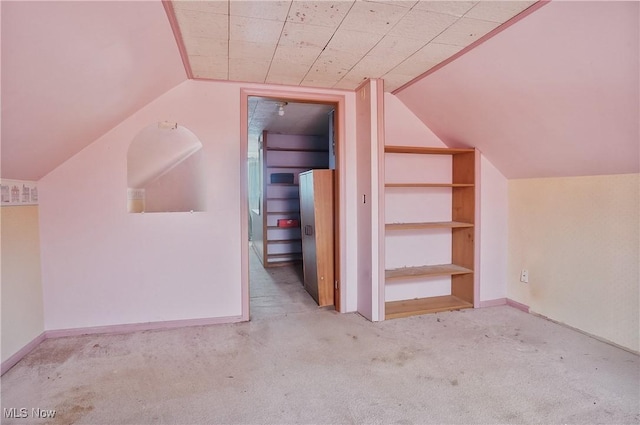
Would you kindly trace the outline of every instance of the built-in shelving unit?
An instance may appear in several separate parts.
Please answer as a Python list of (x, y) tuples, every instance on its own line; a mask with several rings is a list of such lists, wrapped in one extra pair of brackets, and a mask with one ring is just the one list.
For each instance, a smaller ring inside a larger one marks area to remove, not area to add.
[[(385, 267), (385, 293), (390, 293), (394, 285), (402, 285), (403, 299), (392, 299), (385, 302), (385, 315), (386, 319), (474, 307), (475, 204), (475, 159), (476, 153), (474, 149), (457, 149), (405, 146), (385, 146), (385, 156), (401, 155), (410, 168), (412, 163), (417, 170), (407, 172), (416, 180), (420, 180), (420, 170), (429, 170), (428, 165), (422, 164), (416, 168), (413, 156), (419, 155), (427, 161), (434, 156), (449, 156), (450, 164), (438, 159), (439, 168), (450, 170), (446, 181), (401, 181), (403, 176), (393, 176), (393, 170), (386, 171), (386, 178), (394, 182), (385, 182), (385, 197), (396, 190), (396, 196), (409, 196), (418, 194), (429, 201), (409, 204), (410, 208), (426, 211), (445, 199), (451, 204), (439, 210), (450, 211), (448, 220), (392, 222), (384, 225), (387, 250), (391, 248), (389, 238), (403, 236), (392, 248), (417, 251), (414, 237), (428, 245), (431, 237), (435, 246), (442, 246), (444, 241), (448, 242), (447, 253), (435, 253), (425, 245), (424, 256), (414, 254), (414, 258), (419, 257), (422, 264), (413, 264), (401, 267)], [(428, 296), (420, 295), (428, 291), (432, 280), (437, 290), (442, 291), (443, 278), (450, 279), (447, 293)], [(431, 259), (429, 255), (441, 258), (449, 258), (450, 262), (440, 263)], [(403, 242), (409, 243), (410, 247), (402, 247)], [(445, 180), (440, 176), (435, 180)]]
[[(261, 228), (252, 233), (257, 235), (253, 242), (254, 248), (258, 253), (265, 267), (283, 265), (301, 261), (302, 257), (302, 243), (300, 225), (300, 200), (298, 180), (299, 173), (315, 168), (326, 169), (329, 164), (329, 152), (328, 139), (324, 137), (276, 134), (264, 132), (261, 140), (262, 184), (261, 210), (251, 218), (261, 221)], [(273, 181), (272, 176), (276, 173), (291, 174), (292, 181), (288, 182)], [(296, 220), (298, 224), (292, 227), (278, 226), (278, 220)]]

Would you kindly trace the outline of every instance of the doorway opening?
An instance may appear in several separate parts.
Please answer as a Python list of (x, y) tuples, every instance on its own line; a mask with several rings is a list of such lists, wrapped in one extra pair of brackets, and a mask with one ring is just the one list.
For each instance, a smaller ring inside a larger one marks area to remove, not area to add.
[(341, 307), (340, 231), (341, 223), (340, 198), (341, 194), (340, 155), (341, 125), (343, 121), (344, 97), (282, 91), (242, 90), (242, 130), (244, 170), (243, 210), (246, 214), (246, 232), (243, 236), (243, 319), (313, 310), (319, 306), (334, 306), (339, 312)]

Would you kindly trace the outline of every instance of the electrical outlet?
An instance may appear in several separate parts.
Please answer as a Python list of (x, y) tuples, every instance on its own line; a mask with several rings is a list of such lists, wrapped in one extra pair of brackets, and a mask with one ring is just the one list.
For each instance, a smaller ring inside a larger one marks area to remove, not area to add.
[(528, 271), (527, 269), (522, 269), (521, 272), (520, 281), (524, 283), (528, 283), (529, 278)]

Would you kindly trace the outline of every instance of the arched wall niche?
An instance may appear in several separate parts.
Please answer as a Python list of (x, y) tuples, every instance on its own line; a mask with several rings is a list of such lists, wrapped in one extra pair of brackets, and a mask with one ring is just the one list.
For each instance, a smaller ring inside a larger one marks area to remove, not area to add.
[(147, 126), (137, 134), (130, 144), (127, 155), (127, 210), (131, 213), (158, 212), (183, 212), (204, 211), (206, 196), (202, 144), (198, 137), (188, 129), (175, 123), (161, 122)]

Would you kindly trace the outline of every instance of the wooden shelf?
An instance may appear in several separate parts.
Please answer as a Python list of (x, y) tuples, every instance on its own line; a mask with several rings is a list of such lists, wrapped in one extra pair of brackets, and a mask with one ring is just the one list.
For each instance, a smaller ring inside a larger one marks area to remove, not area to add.
[(284, 244), (300, 242), (301, 240), (301, 238), (295, 238), (291, 239), (286, 239), (272, 240), (268, 240), (267, 243), (270, 244)]
[(465, 228), (475, 226), (471, 223), (467, 223), (452, 221), (445, 222), (429, 222), (407, 223), (391, 223), (385, 224), (385, 230), (416, 230), (420, 229), (443, 228)]
[(387, 282), (396, 280), (405, 279), (427, 277), (444, 276), (448, 276), (473, 273), (473, 270), (453, 264), (444, 264), (442, 265), (434, 265), (411, 267), (406, 267), (395, 269), (390, 269), (385, 271), (385, 277)]
[(389, 302), (385, 302), (385, 319), (399, 318), (431, 313), (463, 309), (469, 308), (473, 308), (473, 304), (465, 301), (452, 295), (441, 296)]
[(287, 227), (271, 226), (267, 226), (267, 227), (268, 230), (273, 229), (290, 230), (295, 229), (300, 229), (300, 226), (292, 227)]
[(291, 148), (271, 147), (267, 147), (266, 150), (271, 151), (292, 152), (312, 152), (327, 153), (330, 151), (327, 149), (320, 149), (298, 148)]
[(301, 211), (297, 210), (293, 211), (294, 210), (290, 211), (271, 211), (267, 212), (267, 215), (299, 215)]
[(267, 254), (268, 259), (269, 258), (284, 258), (301, 259), (302, 257), (302, 253), (300, 252), (290, 252), (292, 253), (272, 254)]
[(386, 183), (384, 187), (391, 188), (437, 188), (441, 187), (446, 188), (451, 187), (455, 188), (456, 187), (474, 187), (474, 184), (460, 183)]
[(395, 153), (418, 154), (453, 155), (458, 154), (473, 153), (475, 149), (453, 148), (422, 147), (416, 146), (385, 146), (385, 153)]

